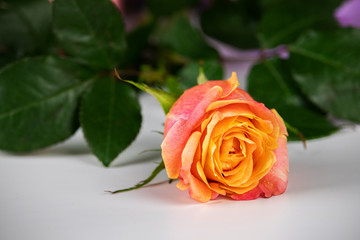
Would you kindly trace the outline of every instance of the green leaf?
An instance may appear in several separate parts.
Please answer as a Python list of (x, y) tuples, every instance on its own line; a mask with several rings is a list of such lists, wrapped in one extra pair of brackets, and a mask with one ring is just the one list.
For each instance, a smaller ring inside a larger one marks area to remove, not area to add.
[[(181, 69), (179, 73), (180, 83), (183, 88), (183, 89), (187, 89), (197, 85), (197, 77), (199, 76), (200, 62), (198, 61), (193, 61), (186, 65)], [(218, 60), (214, 59), (208, 59), (204, 61), (203, 62), (203, 69), (204, 73), (209, 80), (219, 80), (223, 78), (223, 69), (221, 64)]]
[[(303, 95), (292, 77), (288, 62), (283, 60), (275, 59), (255, 65), (252, 69), (248, 77), (248, 90), (251, 96), (256, 100), (264, 103), (269, 108), (275, 108), (284, 119), (287, 122), (302, 133), (306, 139), (316, 138), (326, 136), (334, 132), (337, 128), (332, 125), (327, 119), (326, 116), (310, 103)], [(289, 131), (289, 140), (299, 140), (298, 136)]]
[(62, 48), (70, 55), (80, 62), (88, 65), (98, 70), (113, 69), (122, 58), (124, 58), (125, 44), (124, 24), (120, 13), (110, 1), (88, 0), (57, 0), (53, 2), (53, 23), (54, 31)]
[(202, 66), (199, 71), (199, 76), (198, 74), (197, 81), (198, 85), (204, 84), (204, 83), (208, 82), (208, 80), (205, 74), (204, 73)]
[(314, 103), (320, 108), (340, 118), (360, 123), (360, 63), (359, 59), (360, 53), (360, 30), (350, 29), (340, 29), (331, 33), (311, 32), (299, 39), (297, 42), (290, 46), (290, 60), (296, 81), (300, 86), (302, 90), (310, 99)]
[(320, 113), (310, 109), (304, 107), (292, 106), (288, 106), (282, 105), (276, 108), (279, 113), (284, 119), (285, 121), (289, 123), (299, 131), (301, 135), (300, 136), (295, 132), (289, 131), (289, 135), (288, 140), (291, 141), (296, 141), (300, 140), (303, 141), (304, 139), (300, 138), (302, 134), (306, 140), (314, 139), (318, 138), (325, 137), (334, 133), (339, 129), (333, 125), (326, 117), (326, 116)]
[(140, 106), (138, 102), (136, 92), (129, 86), (108, 76), (96, 77), (93, 85), (89, 91), (84, 94), (83, 100), (81, 105), (80, 116), (81, 125), (86, 139), (92, 151), (103, 164), (104, 166), (108, 166), (136, 137), (141, 126), (141, 117)]
[(296, 83), (292, 78), (289, 66), (288, 61), (277, 59), (265, 61), (253, 66), (248, 76), (248, 91), (255, 99), (259, 99), (266, 103), (267, 106), (273, 108), (283, 105), (304, 106), (305, 102), (298, 87)]
[[(167, 72), (165, 67), (161, 66), (160, 66), (156, 68), (148, 64), (142, 64), (140, 67), (140, 73), (138, 79), (139, 82), (142, 82), (149, 85), (160, 84), (160, 85), (164, 83), (166, 79)], [(120, 76), (119, 79), (121, 79)]]
[(194, 6), (199, 3), (199, 0), (171, 0), (173, 1), (165, 0), (146, 0), (146, 4), (150, 11), (151, 12), (156, 16), (168, 16), (176, 12), (181, 10), (190, 8)]
[(262, 47), (269, 48), (277, 47), (277, 45), (290, 43), (294, 41), (303, 33), (311, 29), (332, 30), (338, 26), (333, 16), (335, 8), (341, 4), (342, 0), (329, 0), (325, 2), (321, 1), (307, 0), (294, 0), (290, 1), (286, 0), (276, 0), (274, 1), (267, 1), (264, 7), (264, 12), (260, 22), (259, 35), (262, 45)]
[[(40, 53), (46, 53), (52, 43), (51, 20), (51, 5), (48, 1), (40, 0), (13, 0), (0, 1), (0, 57), (2, 60), (0, 63), (0, 67), (7, 63), (25, 56), (34, 55)], [(6, 60), (4, 56), (8, 56)]]
[(257, 1), (249, 1), (245, 0), (237, 1), (230, 1), (216, 0), (211, 7), (203, 12), (200, 17), (202, 30), (208, 35), (223, 42), (237, 47), (243, 49), (247, 49), (259, 47), (259, 43), (256, 36), (258, 27), (258, 22), (260, 19), (260, 8)]
[(163, 161), (161, 161), (148, 178), (140, 182), (134, 186), (129, 188), (112, 191), (106, 191), (111, 193), (113, 193), (112, 194), (124, 192), (133, 190), (138, 189), (144, 186), (153, 180), (161, 171), (165, 169), (165, 166)]
[[(80, 96), (91, 80), (90, 74), (71, 61), (64, 59), (52, 57), (43, 57), (39, 58), (25, 59), (19, 62), (9, 65), (0, 71), (0, 149), (19, 152), (33, 150), (49, 146), (64, 140), (72, 135), (78, 127), (78, 105)], [(80, 79), (89, 79), (84, 81)]]
[(171, 19), (160, 29), (159, 29), (157, 34), (160, 45), (165, 47), (175, 52), (176, 53), (191, 59), (197, 60), (198, 59), (217, 58), (218, 54), (215, 49), (214, 49), (207, 44), (199, 30), (198, 30), (192, 26), (188, 18), (178, 15)]
[(165, 85), (171, 95), (172, 95), (176, 98), (178, 98), (182, 95), (184, 91), (180, 84), (179, 79), (177, 77), (170, 75), (168, 76), (167, 76), (165, 81)]
[(163, 90), (153, 88), (143, 83), (139, 83), (129, 80), (125, 80), (120, 77), (116, 69), (115, 70), (115, 74), (117, 78), (136, 87), (141, 90), (146, 92), (150, 94), (156, 98), (162, 107), (166, 115), (170, 109), (177, 99), (176, 97), (169, 93)]

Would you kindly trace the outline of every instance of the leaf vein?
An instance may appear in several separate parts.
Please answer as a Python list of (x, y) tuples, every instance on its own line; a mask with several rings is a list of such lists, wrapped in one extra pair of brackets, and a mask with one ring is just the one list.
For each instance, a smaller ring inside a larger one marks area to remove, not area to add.
[(108, 113), (107, 121), (108, 119), (107, 129), (106, 133), (107, 133), (106, 139), (105, 150), (105, 158), (107, 162), (109, 158), (110, 147), (112, 140), (112, 124), (114, 117), (114, 113), (115, 95), (115, 85), (114, 87), (115, 82), (113, 81), (111, 81), (109, 86), (110, 88), (110, 93)]
[(78, 0), (74, 0), (75, 4), (77, 9), (79, 9), (79, 13), (82, 17), (84, 20), (85, 24), (86, 24), (91, 36), (98, 45), (99, 46), (98, 49), (106, 56), (107, 64), (108, 62), (109, 66), (112, 66), (112, 64), (109, 59), (110, 57), (105, 49), (104, 44), (100, 41), (98, 40), (97, 35), (93, 30), (91, 25), (88, 20), (87, 16), (85, 15), (83, 11), (80, 7), (77, 1)]
[(352, 68), (348, 67), (342, 63), (337, 61), (333, 60), (327, 58), (322, 55), (309, 51), (303, 48), (291, 45), (289, 48), (290, 52), (292, 52), (303, 56), (319, 62), (341, 70), (349, 74), (356, 76), (360, 76), (360, 72), (358, 72)]
[(30, 103), (24, 106), (13, 109), (9, 111), (3, 112), (5, 113), (0, 114), (0, 120), (2, 120), (3, 119), (27, 110), (35, 106), (44, 102), (55, 98), (64, 94), (68, 94), (68, 93), (70, 90), (75, 89), (81, 86), (86, 84), (92, 80), (94, 78), (90, 78), (87, 80), (83, 81), (64, 89), (59, 90), (61, 91), (56, 92), (53, 94), (46, 97)]

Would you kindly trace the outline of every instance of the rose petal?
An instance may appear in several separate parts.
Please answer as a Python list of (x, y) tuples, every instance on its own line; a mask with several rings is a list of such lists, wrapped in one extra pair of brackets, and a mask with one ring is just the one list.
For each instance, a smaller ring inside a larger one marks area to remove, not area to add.
[(279, 126), (279, 131), (280, 135), (283, 135), (288, 136), (287, 128), (286, 127), (283, 119), (282, 118), (275, 109), (271, 109), (272, 112), (274, 113)]
[(189, 186), (189, 185), (184, 183), (184, 180), (180, 179), (180, 180), (177, 184), (176, 186), (179, 190), (184, 191), (188, 190)]
[(258, 187), (255, 188), (243, 194), (237, 194), (231, 195), (231, 198), (235, 200), (252, 200), (256, 199), (260, 196), (262, 192), (260, 188)]
[(212, 197), (216, 197), (212, 193), (212, 192), (206, 184), (198, 179), (194, 176), (193, 176), (191, 172), (191, 168), (195, 154), (196, 150), (198, 146), (201, 135), (201, 132), (193, 132), (189, 138), (183, 151), (181, 157), (182, 161), (182, 165), (180, 173), (182, 180), (177, 186), (179, 189), (183, 190), (188, 188), (190, 196), (194, 199), (200, 202), (205, 202), (209, 201)]
[(209, 81), (201, 85), (198, 85), (185, 91), (181, 97), (175, 102), (167, 116), (165, 124), (164, 132), (164, 136), (166, 136), (167, 132), (176, 121), (180, 118), (187, 120), (192, 118), (190, 117), (196, 109), (198, 104), (208, 97), (208, 92), (213, 88), (222, 89), (217, 98), (213, 98), (211, 102), (224, 97), (228, 98), (233, 95), (239, 98), (244, 100), (248, 100), (252, 99), (246, 92), (238, 88), (238, 81), (235, 73), (233, 73), (231, 77), (226, 81), (221, 80), (217, 81)]
[(181, 155), (182, 149), (178, 146), (183, 146), (187, 137), (188, 137), (188, 133), (183, 130), (186, 128), (187, 121), (183, 119), (178, 119), (172, 127), (164, 139), (161, 145), (162, 152), (162, 156), (165, 166), (168, 177), (174, 179), (178, 177), (181, 165)]
[(270, 197), (273, 195), (279, 195), (286, 191), (288, 181), (288, 177), (289, 167), (288, 162), (287, 141), (286, 136), (283, 135), (279, 137), (278, 143), (278, 147), (275, 151), (276, 158), (277, 160), (268, 174), (260, 180), (259, 187), (265, 195), (265, 197)]
[(185, 184), (189, 184), (191, 172), (191, 168), (194, 158), (196, 150), (198, 147), (199, 141), (202, 133), (197, 131), (192, 133), (188, 140), (184, 149), (181, 156), (182, 161), (182, 165), (181, 169), (180, 174)]
[(191, 174), (189, 188), (189, 193), (192, 198), (200, 202), (206, 202), (210, 200), (213, 196), (213, 193), (205, 183), (199, 180), (193, 176)]
[(287, 146), (286, 144), (287, 140), (285, 135), (281, 135), (279, 139), (278, 144), (279, 148), (275, 150), (275, 154), (277, 159), (270, 171), (260, 180), (258, 186), (252, 190), (243, 194), (239, 194), (231, 195), (232, 198), (236, 200), (252, 200), (257, 198), (262, 195), (265, 197), (270, 197), (273, 195), (279, 195), (285, 192), (287, 187), (288, 179), (288, 159)]
[(223, 99), (225, 100), (229, 100), (234, 99), (246, 101), (253, 101), (253, 99), (247, 92), (240, 88), (236, 88), (235, 91), (234, 91), (225, 98)]
[(226, 191), (224, 189), (220, 188), (220, 184), (218, 183), (212, 182), (210, 183), (209, 184), (211, 189), (215, 192), (222, 195), (226, 195)]
[[(279, 124), (278, 115), (266, 108), (264, 104), (253, 101), (246, 101), (240, 100), (233, 99), (229, 100), (223, 100), (212, 102), (206, 110), (207, 112), (212, 111), (216, 109), (224, 113), (225, 115), (231, 113), (234, 115), (246, 116), (247, 117), (255, 116), (263, 120), (268, 120), (272, 122), (273, 131), (272, 138), (277, 139), (279, 135), (279, 131), (280, 127)], [(284, 129), (281, 130), (284, 131)]]
[[(166, 169), (169, 178), (175, 179), (179, 176), (179, 172), (181, 167), (181, 154), (185, 146), (186, 142), (189, 137), (194, 126), (198, 124), (204, 114), (206, 109), (209, 105), (212, 102), (220, 97), (222, 93), (222, 89), (215, 86), (208, 91), (204, 97), (194, 108), (189, 119), (179, 118), (173, 119), (174, 121), (171, 127), (167, 132), (164, 132), (164, 139), (161, 145), (162, 152), (162, 156)], [(170, 116), (168, 116), (165, 124), (165, 128), (170, 123), (172, 114), (170, 111)], [(187, 106), (183, 106), (185, 111), (187, 108)]]
[(287, 139), (286, 137), (288, 134), (283, 120), (276, 110), (272, 109), (278, 121), (280, 128), (280, 136), (278, 140), (278, 148), (274, 152), (277, 160), (270, 171), (265, 177), (260, 180), (259, 186), (265, 194), (265, 197), (270, 197), (273, 195), (280, 195), (286, 191), (288, 181), (289, 163), (287, 147)]

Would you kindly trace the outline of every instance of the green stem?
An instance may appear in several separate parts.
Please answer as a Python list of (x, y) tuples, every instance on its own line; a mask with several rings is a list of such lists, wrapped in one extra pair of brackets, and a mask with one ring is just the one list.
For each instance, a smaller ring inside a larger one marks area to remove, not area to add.
[(165, 166), (163, 161), (161, 161), (161, 163), (156, 167), (148, 178), (140, 182), (134, 186), (129, 188), (117, 190), (115, 191), (107, 191), (105, 192), (109, 192), (113, 194), (123, 192), (134, 190), (140, 188), (144, 186), (150, 182), (164, 169), (165, 169)]

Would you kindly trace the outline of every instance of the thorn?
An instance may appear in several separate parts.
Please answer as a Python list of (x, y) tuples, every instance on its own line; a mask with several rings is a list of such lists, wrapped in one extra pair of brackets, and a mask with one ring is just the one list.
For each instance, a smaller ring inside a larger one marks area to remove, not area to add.
[(304, 149), (308, 148), (307, 147), (306, 139), (301, 132), (298, 132), (298, 135), (301, 140), (303, 144)]
[(116, 76), (119, 80), (123, 81), (123, 80), (120, 76), (116, 68), (114, 66), (114, 72), (115, 78)]
[(149, 150), (144, 150), (139, 153), (139, 155), (146, 153), (153, 152), (159, 152), (162, 150), (160, 149), (147, 149)]
[(161, 135), (163, 135), (165, 134), (161, 131), (154, 130), (151, 132), (156, 133), (157, 133)]

